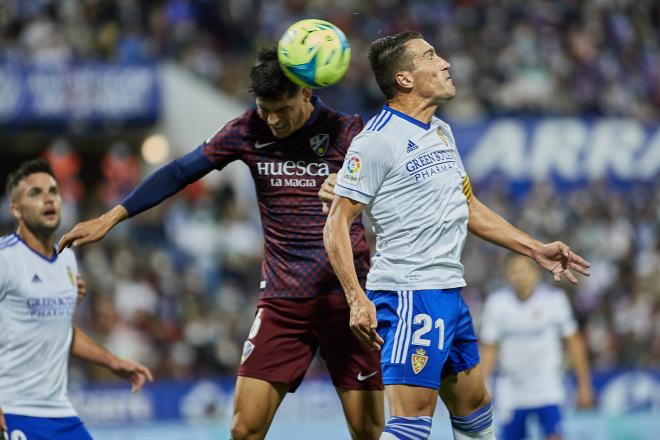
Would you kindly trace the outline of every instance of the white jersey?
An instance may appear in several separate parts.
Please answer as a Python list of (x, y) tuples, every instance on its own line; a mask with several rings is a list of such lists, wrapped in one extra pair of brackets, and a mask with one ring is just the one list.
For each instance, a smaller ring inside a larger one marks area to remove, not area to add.
[(67, 417), (77, 415), (67, 396), (67, 369), (73, 331), (72, 320), (76, 305), (77, 290), (76, 285), (77, 266), (73, 252), (68, 249), (49, 260), (30, 248), (17, 234), (0, 237), (0, 407), (6, 413), (38, 417)]
[(563, 339), (574, 334), (577, 328), (569, 302), (563, 290), (539, 284), (534, 292), (527, 300), (521, 301), (511, 289), (504, 289), (494, 292), (487, 297), (484, 307), (481, 326), (480, 341), (486, 344), (495, 344), (499, 346), (498, 360), (499, 372), (495, 393), (499, 406), (506, 408), (530, 408), (553, 404), (561, 404), (564, 399), (563, 375), (562, 366)]
[(338, 175), (335, 193), (366, 205), (366, 212), (372, 223), (377, 237), (376, 251), (367, 280), (367, 288), (372, 290), (433, 289), (464, 287), (463, 268), (460, 259), (467, 233), (468, 205), (463, 186), (467, 177), (449, 125), (434, 116), (428, 125), (386, 106), (382, 111), (368, 122), (362, 132), (354, 138)]

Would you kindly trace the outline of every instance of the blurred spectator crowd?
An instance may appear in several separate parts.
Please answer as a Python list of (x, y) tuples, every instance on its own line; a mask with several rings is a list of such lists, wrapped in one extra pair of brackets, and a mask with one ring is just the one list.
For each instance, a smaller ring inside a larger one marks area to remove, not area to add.
[(338, 85), (321, 93), (331, 104), (343, 110), (367, 114), (379, 107), (382, 99), (366, 63), (367, 43), (381, 36), (407, 29), (420, 31), (452, 65), (451, 73), (460, 93), (443, 111), (455, 119), (474, 119), (485, 115), (534, 114), (591, 114), (634, 117), (648, 122), (660, 118), (660, 3), (652, 0), (592, 0), (579, 2), (567, 0), (512, 0), (505, 2), (478, 0), (431, 1), (423, 0), (152, 0), (5, 0), (0, 3), (0, 60), (7, 62), (27, 62), (50, 65), (93, 60), (127, 63), (169, 59), (179, 62), (227, 92), (246, 100), (246, 74), (258, 47), (275, 43), (287, 26), (301, 18), (317, 17), (332, 21), (345, 31), (353, 50), (352, 65), (345, 79)]
[[(239, 363), (242, 345), (251, 325), (258, 297), (263, 244), (261, 228), (255, 208), (237, 197), (229, 184), (212, 185), (199, 182), (185, 189), (181, 195), (120, 225), (107, 236), (101, 245), (91, 245), (76, 252), (90, 293), (78, 311), (77, 321), (97, 339), (119, 354), (146, 363), (161, 378), (194, 378), (234, 373)], [(657, 368), (660, 351), (660, 184), (615, 189), (599, 183), (567, 193), (558, 193), (552, 185), (538, 184), (524, 194), (513, 194), (507, 185), (495, 182), (475, 189), (482, 200), (516, 225), (545, 241), (563, 240), (592, 262), (592, 276), (574, 287), (565, 282), (595, 368)], [(63, 230), (68, 230), (76, 221), (96, 215), (118, 202), (122, 196), (112, 188), (133, 186), (139, 180), (138, 174), (102, 172), (103, 178), (88, 188), (87, 202), (76, 201), (80, 182), (75, 176), (64, 175), (79, 158), (58, 156), (52, 150), (49, 154), (61, 177), (64, 200)], [(484, 297), (504, 283), (504, 266), (508, 252), (470, 236), (463, 256), (468, 284), (463, 293), (478, 324)], [(136, 159), (112, 150), (97, 166), (108, 168), (108, 164), (124, 159), (123, 169), (130, 168)], [(107, 374), (88, 365), (76, 364), (79, 379), (103, 379)], [(0, 232), (5, 233), (14, 227), (4, 201), (0, 216)], [(321, 374), (323, 367), (318, 361), (309, 375)]]

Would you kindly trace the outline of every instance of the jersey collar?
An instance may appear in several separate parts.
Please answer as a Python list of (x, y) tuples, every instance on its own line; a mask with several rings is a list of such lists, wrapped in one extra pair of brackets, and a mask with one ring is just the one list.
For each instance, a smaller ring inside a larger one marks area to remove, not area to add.
[(406, 114), (392, 108), (385, 104), (383, 107), (384, 110), (390, 112), (399, 117), (405, 120), (426, 130), (427, 130), (431, 127), (431, 123), (425, 123)]
[(58, 254), (57, 249), (53, 248), (54, 251), (52, 256), (50, 258), (43, 255), (34, 249), (25, 242), (21, 236), (14, 232), (13, 235), (19, 239), (25, 246), (27, 248), (35, 254), (44, 260), (50, 263), (52, 263), (56, 261), (58, 257)]

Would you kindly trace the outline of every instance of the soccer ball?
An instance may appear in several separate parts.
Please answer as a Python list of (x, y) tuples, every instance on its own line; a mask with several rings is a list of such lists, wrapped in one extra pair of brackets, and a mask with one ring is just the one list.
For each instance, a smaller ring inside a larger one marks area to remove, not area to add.
[(292, 24), (278, 42), (278, 59), (280, 66), (287, 77), (296, 84), (302, 87), (319, 88), (326, 87), (335, 83), (343, 77), (350, 63), (350, 49), (347, 39), (341, 30), (333, 24), (326, 21), (315, 19), (305, 19)]

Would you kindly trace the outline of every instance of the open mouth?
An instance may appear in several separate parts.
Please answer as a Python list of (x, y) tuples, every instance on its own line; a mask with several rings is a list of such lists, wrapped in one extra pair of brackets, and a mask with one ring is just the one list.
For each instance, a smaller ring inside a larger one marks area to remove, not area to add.
[(57, 215), (57, 211), (54, 209), (46, 209), (43, 213), (44, 216), (47, 217), (54, 217)]

